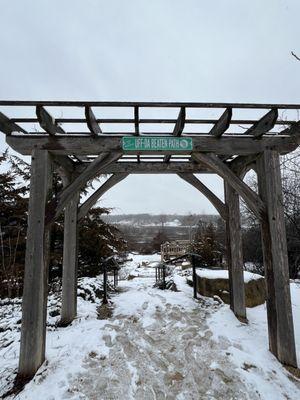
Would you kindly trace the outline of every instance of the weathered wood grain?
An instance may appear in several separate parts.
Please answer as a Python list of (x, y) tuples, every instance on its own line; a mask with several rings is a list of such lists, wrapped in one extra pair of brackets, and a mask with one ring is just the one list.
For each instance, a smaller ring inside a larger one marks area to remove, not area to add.
[(37, 118), (41, 127), (51, 136), (53, 136), (58, 133), (59, 134), (65, 134), (65, 131), (59, 126), (55, 120), (47, 111), (43, 106), (39, 105), (36, 108), (36, 112)]
[(32, 377), (43, 362), (45, 357), (46, 323), (48, 267), (49, 255), (49, 246), (50, 226), (46, 227), (45, 222), (45, 215), (46, 203), (50, 193), (52, 176), (50, 154), (46, 151), (34, 150), (32, 155), (29, 208), (28, 215), (28, 224), (26, 246), (25, 271), (22, 307), (22, 320), (19, 368), (18, 375), (23, 378)]
[(257, 139), (262, 137), (265, 133), (269, 132), (275, 125), (278, 117), (278, 111), (276, 108), (272, 108), (270, 111), (259, 120), (253, 124), (253, 125), (244, 133), (248, 135), (252, 135)]
[[(298, 121), (290, 124), (290, 127), (289, 127), (279, 133), (282, 135), (283, 135), (287, 134), (293, 136), (300, 136), (300, 121)], [(299, 142), (298, 143), (299, 145)]]
[[(100, 137), (94, 137), (78, 134), (80, 135), (61, 135), (53, 137), (45, 135), (26, 135), (26, 137), (14, 136), (6, 136), (6, 142), (15, 150), (24, 155), (30, 155), (33, 148), (38, 148), (50, 151), (55, 154), (67, 155), (71, 154), (82, 155), (99, 154), (105, 152), (117, 152), (122, 151), (121, 139), (122, 135), (118, 137), (114, 136), (104, 135)], [(209, 152), (224, 155), (246, 155), (259, 153), (270, 147), (277, 150), (282, 153), (290, 152), (296, 149), (300, 143), (300, 139), (297, 135), (293, 136), (278, 136), (264, 137), (260, 140), (256, 140), (252, 137), (244, 136), (224, 136), (220, 139), (206, 135), (190, 135), (193, 140), (193, 152)], [(174, 151), (147, 151), (143, 152), (128, 152), (128, 154), (174, 154)], [(175, 152), (177, 154), (189, 154), (192, 152), (183, 150)]]
[[(230, 229), (228, 213), (227, 212), (227, 217), (225, 221), (225, 230), (226, 250), (226, 265), (228, 270), (229, 286), (230, 307), (232, 311), (234, 310), (233, 295), (232, 271), (232, 265), (231, 248), (230, 233)], [(228, 203), (227, 199), (228, 197), (227, 192), (227, 188), (228, 184), (224, 180), (224, 197), (226, 206), (226, 208)]]
[(251, 169), (255, 166), (255, 163), (259, 155), (260, 154), (250, 154), (252, 155), (244, 156), (237, 156), (233, 161), (226, 163), (233, 172), (235, 173), (243, 179), (244, 175)]
[(215, 124), (209, 133), (209, 134), (214, 136), (218, 138), (220, 138), (225, 132), (229, 127), (232, 116), (232, 110), (231, 108), (227, 108), (221, 116), (220, 118)]
[[(140, 135), (139, 122), (139, 109), (136, 105), (134, 108), (134, 122), (135, 130), (134, 134), (135, 136), (139, 136)], [(139, 164), (140, 160), (140, 156), (138, 155), (137, 155), (137, 161)]]
[[(161, 162), (145, 161), (138, 163), (134, 161), (122, 161), (120, 162), (114, 162), (103, 168), (103, 174), (127, 173), (134, 174), (158, 174), (162, 173), (167, 174), (175, 174), (179, 172), (196, 173), (201, 173), (210, 174), (214, 172), (203, 164), (192, 162), (173, 161), (166, 164)], [(76, 172), (78, 174), (84, 171), (88, 164), (89, 163), (74, 163), (68, 156), (53, 155), (53, 160), (57, 168), (61, 167), (70, 173)]]
[[(297, 367), (292, 310), (291, 303), (289, 279), (289, 269), (287, 251), (286, 234), (283, 207), (282, 189), (280, 167), (279, 156), (278, 152), (271, 150), (266, 150), (258, 161), (259, 187), (262, 196), (267, 205), (267, 218), (263, 222), (262, 228), (263, 240), (264, 258), (267, 262), (265, 268), (267, 276), (268, 294), (268, 312), (272, 313), (276, 310), (276, 319), (268, 319), (270, 329), (275, 329), (276, 323), (276, 333), (271, 331), (270, 346), (279, 360), (284, 364)], [(277, 352), (273, 342), (277, 338)]]
[(228, 213), (227, 227), (229, 236), (228, 243), (230, 246), (231, 265), (229, 267), (229, 274), (231, 307), (234, 313), (241, 321), (245, 322), (247, 319), (246, 315), (245, 296), (244, 281), (243, 270), (244, 268), (242, 246), (242, 237), (240, 219), (240, 212), (239, 195), (228, 183), (226, 186), (226, 202)]
[(243, 108), (258, 109), (269, 109), (273, 108), (282, 109), (300, 109), (300, 104), (273, 103), (234, 103), (212, 102), (153, 102), (115, 101), (56, 101), (42, 100), (38, 101), (26, 100), (0, 100), (0, 106), (34, 106), (38, 105), (51, 106), (80, 107), (90, 106), (97, 107), (132, 107), (136, 106), (141, 107), (172, 107), (177, 108), (181, 107), (192, 108), (238, 108), (245, 109)]
[(86, 106), (85, 108), (85, 112), (86, 122), (88, 127), (90, 131), (93, 136), (97, 136), (102, 133), (102, 131), (91, 108), (92, 107)]
[[(52, 158), (53, 162), (57, 168), (61, 167), (65, 169), (68, 173), (73, 174), (74, 170), (75, 172), (76, 165), (68, 156), (58, 155), (53, 155)], [(85, 167), (82, 164), (82, 168), (81, 173)]]
[(139, 174), (174, 174), (182, 172), (195, 173), (200, 173), (211, 174), (212, 170), (207, 168), (205, 165), (191, 162), (172, 162), (168, 163), (156, 162), (144, 162), (144, 161), (139, 164), (135, 162), (125, 162), (121, 162), (113, 163), (108, 166), (103, 168), (103, 173), (108, 174), (122, 173)]
[[(97, 123), (99, 124), (103, 123), (108, 124), (135, 124), (135, 118), (96, 118)], [(169, 118), (139, 118), (139, 123), (146, 124), (176, 124), (177, 119)], [(218, 122), (218, 119), (212, 118), (186, 118), (185, 123), (188, 124), (214, 124)], [(77, 124), (86, 122), (86, 118), (56, 118), (56, 123), (71, 123)], [(252, 125), (258, 120), (252, 119), (232, 119), (230, 122), (231, 125)], [(10, 121), (17, 123), (33, 123), (38, 122), (37, 118), (17, 117), (19, 118), (11, 118)], [(283, 121), (279, 120), (276, 121), (276, 125), (291, 125), (295, 123), (295, 120), (288, 119)]]
[(14, 122), (13, 122), (6, 116), (2, 113), (0, 111), (0, 131), (7, 135), (11, 135), (14, 132), (19, 132), (26, 133), (28, 132)]
[(77, 222), (77, 218), (79, 198), (79, 193), (76, 193), (72, 199), (68, 203), (65, 208), (64, 215), (64, 232), (63, 257), (62, 280), (62, 303), (60, 325), (68, 325), (73, 321), (77, 314), (77, 275), (78, 243)]
[[(184, 107), (181, 107), (176, 123), (173, 132), (173, 136), (177, 136), (175, 137), (181, 136), (182, 133), (184, 129), (185, 123), (186, 112)], [(165, 156), (164, 160), (165, 162), (169, 162), (171, 157), (171, 155), (169, 154)]]
[[(266, 287), (266, 299), (267, 315), (268, 327), (269, 349), (276, 357), (278, 357), (277, 344), (277, 312), (276, 297), (274, 283), (274, 279), (272, 253), (272, 248), (271, 244), (272, 240), (269, 227), (268, 214), (266, 213), (265, 217), (261, 219), (260, 224), (263, 255), (263, 259)], [(257, 161), (257, 177), (259, 194), (264, 201), (267, 202), (265, 175), (265, 170), (261, 156)]]
[(135, 136), (139, 136), (139, 109), (136, 105), (134, 108), (134, 117), (135, 133), (134, 131), (135, 135)]

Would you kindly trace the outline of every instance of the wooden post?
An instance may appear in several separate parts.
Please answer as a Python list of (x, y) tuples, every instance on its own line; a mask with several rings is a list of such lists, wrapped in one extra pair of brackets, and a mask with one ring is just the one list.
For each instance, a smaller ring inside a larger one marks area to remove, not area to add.
[(108, 302), (107, 295), (107, 266), (105, 262), (103, 265), (103, 299), (102, 303), (105, 304), (109, 303)]
[(267, 214), (262, 221), (261, 226), (267, 293), (267, 305), (270, 351), (283, 363), (297, 368), (292, 310), (291, 303), (289, 280), (289, 269), (287, 251), (286, 234), (283, 207), (282, 190), (279, 157), (278, 152), (273, 150), (265, 150), (257, 162), (258, 179), (260, 195), (267, 205)]
[(77, 193), (72, 200), (66, 205), (64, 213), (64, 237), (63, 258), (62, 291), (62, 298), (61, 319), (60, 324), (64, 326), (69, 324), (73, 321), (77, 314), (77, 260), (78, 256), (77, 252), (78, 248), (77, 219), (79, 196)]
[[(229, 287), (230, 307), (232, 311), (234, 310), (233, 297), (233, 293), (232, 272), (232, 265), (231, 252), (230, 231), (229, 220), (229, 216), (228, 214), (225, 220), (225, 230), (226, 250), (226, 262), (228, 271)], [(224, 196), (226, 204), (228, 205), (227, 194), (228, 188), (227, 190), (228, 185), (225, 181), (224, 184)]]
[(114, 288), (116, 289), (118, 282), (118, 269), (115, 267), (113, 271), (114, 273)]
[(166, 267), (163, 263), (162, 268), (162, 274), (163, 286), (163, 290), (167, 289), (166, 288)]
[(225, 190), (226, 201), (228, 208), (228, 222), (226, 225), (228, 238), (226, 243), (230, 244), (230, 249), (231, 265), (229, 268), (229, 282), (230, 289), (231, 307), (234, 313), (239, 320), (246, 322), (245, 292), (244, 287), (243, 264), (242, 239), (240, 220), (240, 213), (239, 194), (228, 184), (226, 184), (226, 192)]
[(19, 369), (18, 374), (20, 378), (29, 378), (33, 376), (45, 359), (46, 322), (47, 302), (48, 266), (49, 259), (50, 227), (45, 227), (45, 219), (46, 205), (50, 194), (52, 173), (50, 156), (47, 151), (35, 149), (32, 153), (29, 208), (28, 217), (24, 283), (22, 309), (22, 321), (20, 350)]
[(195, 263), (196, 263), (195, 257), (193, 254), (191, 257), (192, 265), (193, 281), (193, 296), (196, 300), (197, 298), (197, 282), (196, 267)]

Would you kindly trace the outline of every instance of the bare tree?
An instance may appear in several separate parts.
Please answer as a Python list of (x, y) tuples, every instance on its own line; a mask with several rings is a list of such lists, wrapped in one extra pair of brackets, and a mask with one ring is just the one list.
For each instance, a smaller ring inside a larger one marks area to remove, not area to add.
[(300, 57), (296, 55), (292, 50), (291, 53), (294, 58), (296, 58), (296, 60), (300, 61)]

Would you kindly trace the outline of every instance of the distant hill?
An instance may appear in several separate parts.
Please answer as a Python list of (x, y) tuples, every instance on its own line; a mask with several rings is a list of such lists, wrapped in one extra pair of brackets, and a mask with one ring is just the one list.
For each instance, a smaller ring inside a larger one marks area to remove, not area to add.
[(131, 214), (109, 215), (103, 217), (104, 220), (111, 223), (123, 225), (140, 226), (172, 226), (174, 227), (183, 226), (198, 225), (199, 220), (207, 223), (211, 222), (215, 224), (219, 217), (218, 215), (206, 215), (194, 214), (186, 215), (170, 214), (166, 214), (154, 215), (144, 213), (146, 214)]
[(122, 214), (120, 215), (108, 215), (103, 216), (103, 220), (112, 224), (116, 225), (123, 234), (129, 245), (130, 250), (143, 251), (148, 249), (153, 239), (159, 232), (163, 231), (168, 240), (191, 240), (193, 237), (199, 223), (206, 224), (210, 223), (217, 224), (219, 217), (218, 215), (208, 215), (192, 214), (188, 215), (168, 214), (155, 215), (149, 214)]

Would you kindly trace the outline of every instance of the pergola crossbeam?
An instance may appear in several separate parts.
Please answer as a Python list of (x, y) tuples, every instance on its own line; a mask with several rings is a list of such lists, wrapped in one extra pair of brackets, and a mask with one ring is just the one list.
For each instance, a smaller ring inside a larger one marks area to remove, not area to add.
[[(186, 112), (184, 107), (181, 107), (176, 123), (173, 132), (173, 136), (177, 136), (175, 137), (181, 136), (182, 133), (184, 129), (185, 123)], [(164, 159), (165, 162), (169, 162), (171, 157), (171, 155), (166, 155)]]
[(83, 107), (87, 106), (98, 107), (133, 107), (135, 106), (147, 108), (158, 108), (162, 107), (167, 108), (178, 108), (182, 107), (191, 108), (229, 108), (227, 107), (243, 109), (269, 109), (273, 108), (282, 109), (300, 109), (300, 104), (275, 103), (250, 103), (206, 102), (153, 102), (115, 101), (60, 101), (42, 100), (38, 101), (24, 100), (0, 100), (0, 106), (34, 106), (39, 105), (59, 107)]
[(86, 106), (85, 108), (85, 112), (86, 122), (88, 127), (90, 131), (92, 136), (97, 136), (102, 133), (102, 131), (91, 108), (92, 107)]
[(264, 134), (268, 132), (274, 127), (278, 117), (278, 110), (275, 108), (273, 108), (259, 120), (253, 124), (253, 126), (248, 129), (248, 130), (244, 133), (248, 135), (252, 135), (257, 139), (262, 137)]
[[(6, 137), (7, 143), (15, 150), (24, 155), (30, 155), (33, 149), (36, 148), (47, 150), (55, 154), (70, 155), (70, 154), (83, 155), (99, 154), (103, 152), (122, 152), (121, 135), (116, 136), (112, 135), (104, 135), (100, 137), (95, 137), (77, 134), (79, 135), (59, 135), (55, 136), (55, 140), (47, 135), (26, 135), (26, 141), (21, 135), (16, 136), (12, 135)], [(210, 152), (219, 155), (244, 155), (260, 153), (266, 149), (271, 147), (282, 153), (290, 152), (297, 148), (300, 142), (300, 137), (297, 135), (291, 136), (289, 135), (264, 137), (260, 140), (256, 140), (252, 137), (240, 135), (232, 136), (223, 136), (221, 140), (209, 135), (189, 135), (193, 140), (193, 152)], [(157, 154), (170, 155), (175, 154), (173, 150), (166, 151), (154, 150), (149, 153), (140, 151), (128, 152), (127, 154), (139, 155), (144, 154)], [(191, 154), (191, 151), (182, 149), (178, 154)]]
[[(108, 124), (135, 124), (135, 118), (96, 118), (96, 122), (99, 124), (103, 123)], [(169, 118), (140, 118), (139, 121), (140, 124), (176, 124), (177, 119)], [(215, 124), (220, 120), (213, 118), (189, 118), (185, 120), (185, 124)], [(85, 118), (63, 118), (56, 118), (56, 123), (69, 123), (76, 124), (87, 123)], [(230, 122), (231, 125), (252, 125), (257, 121), (252, 119), (232, 119)], [(34, 123), (38, 122), (37, 118), (31, 118), (24, 117), (20, 118), (11, 118), (10, 121), (17, 123)], [(287, 125), (291, 125), (296, 121), (292, 120), (277, 120), (275, 125), (283, 126)]]
[(139, 131), (139, 110), (138, 106), (135, 106), (134, 109), (134, 117), (135, 133), (134, 131), (135, 136), (139, 136), (140, 132)]
[(0, 131), (7, 135), (11, 135), (14, 132), (21, 132), (27, 134), (27, 132), (21, 127), (7, 117), (7, 116), (0, 112)]
[(42, 105), (37, 105), (36, 109), (36, 113), (38, 121), (41, 127), (51, 136), (53, 136), (57, 134), (65, 134), (65, 131), (58, 125), (56, 121), (47, 111)]
[(232, 115), (232, 110), (231, 108), (227, 108), (221, 116), (220, 118), (215, 124), (209, 133), (209, 134), (219, 138), (223, 135), (228, 128), (229, 128)]
[[(139, 110), (138, 106), (135, 106), (134, 109), (134, 122), (135, 130), (134, 134), (135, 136), (139, 136), (140, 135), (139, 122)], [(137, 155), (137, 162), (140, 162), (140, 157), (141, 156)]]
[[(212, 170), (207, 168), (205, 165), (191, 162), (171, 162), (166, 164), (159, 162), (122, 162), (118, 161), (109, 165), (102, 170), (103, 174), (116, 174), (120, 173), (137, 174), (174, 174), (182, 172), (211, 174)], [(78, 166), (78, 172), (84, 167), (82, 166)]]
[[(300, 135), (300, 121), (296, 121), (298, 122), (294, 122), (289, 126), (291, 127), (284, 129), (286, 130), (281, 131), (280, 134), (289, 134), (290, 136), (299, 137)], [(298, 143), (299, 145), (299, 142)]]

